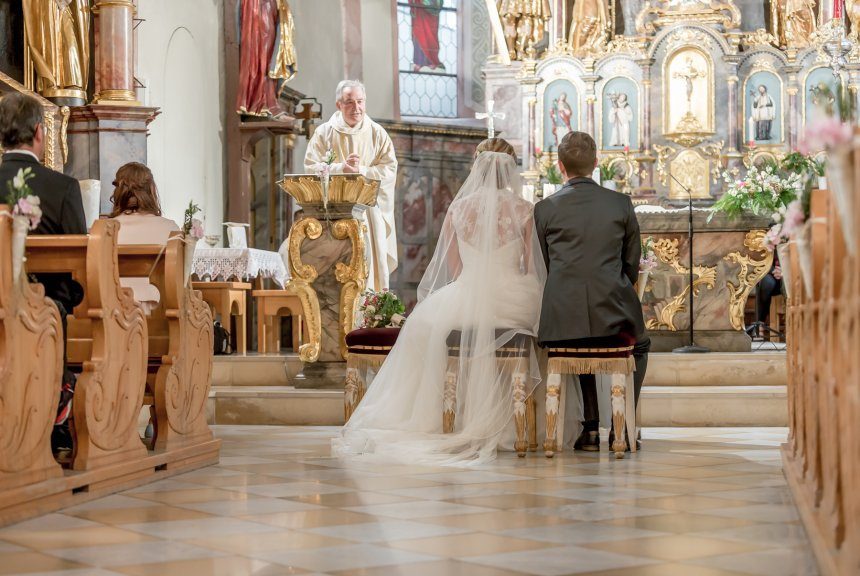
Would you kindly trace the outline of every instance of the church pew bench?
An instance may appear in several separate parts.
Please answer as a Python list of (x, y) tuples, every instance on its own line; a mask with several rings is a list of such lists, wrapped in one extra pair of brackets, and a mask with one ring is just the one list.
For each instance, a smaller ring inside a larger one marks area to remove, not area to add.
[(211, 463), (217, 462), (220, 441), (215, 440), (206, 420), (206, 405), (211, 385), (213, 353), (213, 329), (212, 312), (199, 293), (185, 282), (184, 267), (185, 251), (181, 234), (173, 233), (165, 248), (159, 245), (124, 245), (119, 247), (119, 273), (121, 277), (144, 277), (157, 287), (161, 296), (160, 302), (151, 312), (147, 319), (150, 335), (148, 361), (149, 370), (148, 383), (154, 408), (155, 427), (152, 448), (158, 451), (170, 451), (182, 448), (197, 447), (199, 460)]
[[(230, 332), (235, 342), (233, 350), (242, 355), (247, 354), (247, 297), (252, 287), (251, 283), (241, 282), (193, 282), (192, 287), (200, 292), (204, 301), (209, 305), (213, 315), (219, 315), (223, 326)], [(231, 328), (231, 318), (235, 318), (235, 328)]]
[(9, 505), (10, 490), (31, 485), (62, 476), (61, 466), (55, 461), (51, 452), (50, 438), (59, 399), (63, 350), (61, 318), (54, 302), (44, 297), (43, 286), (22, 281), (13, 282), (12, 257), (12, 226), (6, 205), (0, 205), (0, 396), (3, 400), (0, 404), (0, 509)]
[(137, 420), (144, 394), (147, 360), (147, 326), (142, 308), (134, 301), (130, 290), (122, 289), (119, 283), (116, 240), (120, 224), (107, 220), (96, 221), (88, 235), (72, 236), (30, 236), (27, 240), (27, 271), (31, 273), (70, 273), (84, 288), (84, 299), (68, 317), (68, 361), (80, 365), (73, 404), (75, 439), (72, 468), (81, 471), (138, 460), (146, 455), (146, 450), (137, 432)]

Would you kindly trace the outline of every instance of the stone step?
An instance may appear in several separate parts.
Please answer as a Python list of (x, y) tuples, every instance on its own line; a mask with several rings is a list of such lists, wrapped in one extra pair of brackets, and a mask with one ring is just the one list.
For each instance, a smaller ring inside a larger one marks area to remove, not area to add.
[(244, 356), (234, 355), (215, 356), (213, 362), (213, 373), (212, 382), (213, 386), (248, 386), (263, 387), (294, 386), (296, 382), (296, 377), (302, 370), (303, 365), (297, 354), (273, 355), (248, 354)]
[(759, 351), (761, 352), (689, 354), (657, 353), (650, 353), (646, 379), (643, 386), (658, 387), (671, 387), (684, 386), (705, 387), (720, 386), (727, 387), (766, 386), (785, 386), (787, 382), (787, 372), (786, 355), (785, 351)]
[(761, 386), (696, 386), (644, 386), (641, 393), (640, 425), (644, 427), (661, 427), (762, 426), (787, 426), (788, 413), (786, 387), (769, 385)]
[(213, 386), (210, 391), (207, 407), (207, 420), (211, 424), (258, 425), (342, 425), (344, 421), (343, 390), (322, 390), (300, 389), (290, 386), (242, 386)]

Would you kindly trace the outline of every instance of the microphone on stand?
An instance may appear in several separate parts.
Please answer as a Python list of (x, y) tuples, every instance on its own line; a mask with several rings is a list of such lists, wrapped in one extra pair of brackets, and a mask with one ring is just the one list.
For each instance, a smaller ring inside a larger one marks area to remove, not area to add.
[(705, 347), (696, 345), (694, 338), (694, 258), (693, 254), (694, 240), (694, 234), (692, 194), (691, 190), (681, 182), (670, 172), (669, 175), (688, 195), (688, 218), (689, 254), (689, 326), (689, 345), (673, 349), (673, 353), (707, 353), (711, 350)]

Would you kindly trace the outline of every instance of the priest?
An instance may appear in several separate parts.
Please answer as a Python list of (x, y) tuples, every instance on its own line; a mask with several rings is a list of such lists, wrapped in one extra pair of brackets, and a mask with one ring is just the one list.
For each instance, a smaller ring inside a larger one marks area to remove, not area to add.
[(337, 85), (336, 102), (337, 110), (329, 121), (317, 128), (309, 143), (305, 157), (305, 170), (310, 173), (318, 173), (323, 164), (330, 163), (330, 174), (361, 174), (369, 178), (381, 181), (376, 207), (367, 210), (368, 232), (367, 236), (369, 267), (368, 288), (378, 291), (389, 287), (389, 275), (397, 268), (397, 248), (394, 212), (395, 184), (397, 169), (397, 162), (392, 142), (385, 130), (366, 115), (366, 92), (363, 84), (357, 81), (344, 80)]

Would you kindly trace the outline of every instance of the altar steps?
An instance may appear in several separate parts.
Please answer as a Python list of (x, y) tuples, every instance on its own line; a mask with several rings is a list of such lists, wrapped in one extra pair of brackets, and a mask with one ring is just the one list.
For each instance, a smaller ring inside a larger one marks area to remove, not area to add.
[[(683, 355), (668, 353), (650, 354), (648, 374), (642, 393), (641, 422), (642, 426), (785, 426), (787, 422), (786, 375), (785, 353), (781, 351), (763, 352), (749, 353), (715, 353), (703, 355)], [(213, 382), (208, 405), (210, 424), (339, 425), (343, 423), (343, 389), (307, 388), (301, 377), (302, 364), (296, 355), (266, 356), (216, 356), (213, 373)]]

